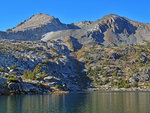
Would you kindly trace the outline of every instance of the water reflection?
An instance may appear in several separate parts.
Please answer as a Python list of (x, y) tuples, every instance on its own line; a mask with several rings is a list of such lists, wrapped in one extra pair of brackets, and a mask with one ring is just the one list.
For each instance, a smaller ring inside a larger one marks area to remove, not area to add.
[(0, 113), (149, 113), (150, 111), (150, 92), (96, 92), (92, 93), (75, 93), (64, 95), (25, 95), (5, 96), (0, 96)]

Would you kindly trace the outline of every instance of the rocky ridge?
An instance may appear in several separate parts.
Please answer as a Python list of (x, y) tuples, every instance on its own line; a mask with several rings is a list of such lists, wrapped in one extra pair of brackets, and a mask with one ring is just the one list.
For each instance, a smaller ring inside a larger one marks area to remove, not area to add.
[(54, 17), (47, 14), (43, 14), (39, 13), (35, 15), (34, 15), (28, 19), (23, 22), (22, 22), (15, 27), (11, 29), (8, 29), (7, 32), (0, 32), (0, 38), (3, 39), (25, 40), (28, 41), (42, 40), (46, 41), (51, 40), (62, 40), (66, 38), (68, 36), (70, 36), (74, 38), (81, 44), (86, 44), (92, 41), (96, 41), (98, 43), (106, 46), (113, 45), (117, 46), (124, 45), (131, 45), (142, 44), (144, 40), (149, 40), (150, 34), (150, 24), (137, 22), (129, 19), (127, 18), (112, 14), (104, 16), (102, 19), (95, 21), (86, 21), (70, 24), (64, 24), (59, 21), (59, 19)]

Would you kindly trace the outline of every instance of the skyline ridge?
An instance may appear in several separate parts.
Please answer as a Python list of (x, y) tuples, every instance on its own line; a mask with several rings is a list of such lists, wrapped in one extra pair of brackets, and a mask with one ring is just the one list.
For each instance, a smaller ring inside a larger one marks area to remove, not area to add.
[(87, 21), (92, 22), (96, 21), (101, 20), (106, 17), (109, 17), (113, 15), (113, 16), (117, 16), (122, 18), (129, 19), (129, 20), (137, 22), (142, 23), (150, 24), (150, 23), (143, 22), (136, 20), (134, 20), (124, 16), (120, 16), (122, 15), (112, 13), (104, 15), (100, 18), (95, 20), (85, 20), (76, 22), (66, 23), (62, 21), (61, 20), (61, 19), (50, 14), (46, 13), (39, 12), (35, 14), (34, 14), (27, 18), (21, 21), (12, 27), (6, 28), (8, 29), (2, 30), (0, 28), (0, 31), (5, 32), (6, 32), (6, 30), (15, 28), (16, 27), (20, 24), (21, 24), (29, 20), (33, 17), (40, 14), (41, 15), (46, 15), (55, 19), (58, 19), (61, 23), (66, 24), (75, 24), (81, 22)]

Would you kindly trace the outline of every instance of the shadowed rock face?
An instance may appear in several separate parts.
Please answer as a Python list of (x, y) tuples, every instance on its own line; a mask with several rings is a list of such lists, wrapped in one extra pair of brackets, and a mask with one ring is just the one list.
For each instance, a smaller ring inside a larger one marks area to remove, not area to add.
[(64, 40), (64, 42), (66, 45), (70, 50), (75, 52), (76, 51), (80, 49), (81, 49), (82, 45), (80, 44), (76, 38), (69, 36), (67, 36)]
[[(109, 14), (111, 15), (104, 16), (100, 21), (96, 21), (102, 23), (102, 26), (104, 26), (106, 27), (105, 28), (109, 29), (113, 29), (111, 30), (115, 33), (124, 33), (129, 35), (134, 34), (135, 34), (135, 32), (137, 28), (137, 27), (133, 25), (130, 21), (131, 20), (127, 20), (127, 19), (123, 17), (119, 17), (118, 15)], [(103, 29), (102, 31), (106, 31), (107, 30)], [(104, 27), (101, 27), (103, 28), (104, 28)]]
[(78, 42), (82, 45), (84, 45), (92, 41), (95, 41), (100, 44), (106, 45), (117, 45), (115, 46), (124, 45), (129, 45), (142, 44), (143, 40), (150, 40), (150, 24), (143, 23), (137, 22), (127, 19), (127, 18), (112, 14), (104, 16), (102, 19), (96, 21), (90, 22), (92, 21), (85, 21), (72, 24), (64, 24), (59, 21), (59, 19), (53, 17), (46, 14), (42, 14), (40, 13), (36, 15), (34, 15), (27, 20), (26, 20), (15, 27), (11, 29), (8, 29), (7, 32), (0, 32), (0, 38), (5, 39), (26, 40), (30, 40), (32, 41), (37, 40), (41, 40), (45, 41), (50, 40), (56, 40), (58, 39), (63, 40), (68, 36), (72, 37), (77, 40), (74, 42)]

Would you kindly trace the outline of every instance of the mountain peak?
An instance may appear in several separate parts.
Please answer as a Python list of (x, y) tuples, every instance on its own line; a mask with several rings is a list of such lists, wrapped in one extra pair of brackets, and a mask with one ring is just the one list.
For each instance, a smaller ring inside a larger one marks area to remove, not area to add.
[(121, 17), (115, 14), (108, 14), (110, 15), (106, 15), (102, 18), (108, 19), (109, 18), (116, 18)]
[(35, 28), (40, 27), (47, 24), (52, 22), (52, 21), (56, 19), (54, 17), (47, 14), (38, 13), (38, 14), (32, 16), (28, 19), (22, 22), (15, 27), (10, 30), (13, 31), (22, 31), (30, 29), (34, 29)]
[(105, 16), (101, 19), (102, 20), (100, 21), (105, 23), (106, 22), (111, 24), (112, 23), (117, 21), (118, 20), (124, 21), (127, 20), (123, 17), (113, 14), (110, 14)]
[(54, 17), (48, 14), (36, 13), (38, 14), (36, 14), (30, 17), (43, 17), (54, 18)]

